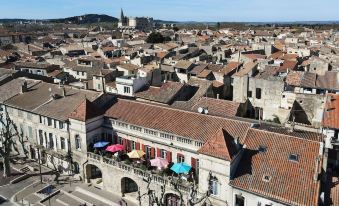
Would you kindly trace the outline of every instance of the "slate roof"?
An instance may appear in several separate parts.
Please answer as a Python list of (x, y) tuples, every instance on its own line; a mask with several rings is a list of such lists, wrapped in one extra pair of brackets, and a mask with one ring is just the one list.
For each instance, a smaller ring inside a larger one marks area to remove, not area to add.
[(234, 138), (236, 138), (244, 136), (251, 123), (237, 120), (217, 117), (190, 112), (141, 102), (119, 99), (112, 107), (107, 110), (105, 116), (124, 122), (169, 133), (199, 141), (205, 142), (214, 135), (216, 131), (222, 128)]
[[(316, 166), (316, 160), (319, 156), (320, 143), (297, 138), (290, 136), (250, 128), (248, 132), (244, 143), (246, 147), (240, 163), (237, 169), (234, 177), (229, 184), (232, 186), (258, 195), (270, 199), (289, 205), (317, 206), (320, 190), (320, 180), (314, 180), (314, 175), (319, 172), (321, 163)], [(289, 160), (289, 154), (296, 154), (298, 157), (298, 161)], [(259, 150), (260, 147), (264, 149)]]
[(231, 161), (236, 154), (237, 152), (237, 145), (236, 145), (234, 140), (224, 129), (220, 128), (221, 129), (217, 130), (216, 134), (213, 136), (208, 140), (206, 142), (198, 151), (198, 153), (203, 154), (221, 159), (228, 161)]

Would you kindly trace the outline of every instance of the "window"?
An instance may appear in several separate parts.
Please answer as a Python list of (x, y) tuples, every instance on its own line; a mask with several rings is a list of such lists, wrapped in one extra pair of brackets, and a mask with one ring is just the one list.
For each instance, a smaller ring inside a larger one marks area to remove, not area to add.
[(28, 120), (32, 120), (32, 114), (28, 112), (27, 113), (27, 118)]
[(158, 133), (155, 131), (147, 129), (144, 129), (144, 133), (149, 134), (155, 136), (157, 136)]
[(261, 88), (256, 88), (256, 99), (261, 99)]
[(250, 99), (252, 96), (252, 91), (248, 91), (247, 97), (248, 96)]
[(54, 128), (57, 128), (57, 122), (59, 121), (55, 120), (54, 121)]
[(219, 186), (218, 179), (215, 177), (211, 177), (211, 179), (209, 181), (209, 190), (210, 194), (217, 196), (219, 192)]
[(52, 126), (52, 119), (48, 117), (47, 120), (48, 126)]
[(142, 130), (142, 128), (140, 127), (135, 126), (131, 125), (130, 124), (130, 129), (141, 132)]
[(166, 159), (167, 157), (167, 151), (163, 149), (162, 150), (161, 148), (160, 153), (161, 158)]
[(60, 145), (62, 150), (65, 150), (65, 138), (61, 137), (60, 138)]
[(131, 142), (131, 146), (132, 150), (135, 150), (136, 148), (136, 142), (132, 141)]
[(100, 90), (101, 88), (101, 84), (97, 84), (97, 88)]
[(43, 123), (43, 117), (41, 116), (39, 116), (40, 123)]
[(291, 161), (298, 162), (299, 158), (299, 155), (295, 154), (290, 154), (288, 159)]
[(124, 143), (122, 141), (122, 137), (118, 136), (118, 144), (122, 145)]
[(59, 121), (59, 129), (63, 129), (64, 125), (63, 126), (63, 122)]
[(160, 133), (160, 137), (172, 140), (174, 139), (174, 136), (169, 134), (164, 133)]
[(243, 196), (239, 195), (235, 195), (235, 206), (244, 206), (244, 204), (245, 200), (244, 202), (245, 198)]
[(53, 134), (51, 133), (49, 133), (49, 148), (53, 148), (54, 147)]
[(130, 87), (124, 86), (124, 93), (130, 93)]
[(77, 135), (75, 137), (75, 143), (76, 149), (80, 150), (81, 148), (81, 142), (80, 137), (81, 136)]
[(151, 147), (149, 146), (145, 146), (145, 150), (146, 156), (147, 158), (151, 158)]
[(181, 154), (177, 154), (177, 163), (180, 163), (185, 162), (185, 159), (184, 155)]
[(32, 127), (28, 126), (28, 136), (29, 138), (33, 138), (33, 132)]
[(264, 182), (269, 182), (271, 180), (271, 176), (267, 175), (264, 175), (262, 179)]

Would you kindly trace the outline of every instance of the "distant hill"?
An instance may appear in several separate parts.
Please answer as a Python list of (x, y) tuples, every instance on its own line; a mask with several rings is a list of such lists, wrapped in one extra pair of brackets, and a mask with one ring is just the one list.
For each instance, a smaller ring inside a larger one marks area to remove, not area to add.
[(67, 18), (53, 19), (46, 20), (52, 23), (65, 23), (82, 24), (94, 23), (103, 22), (117, 22), (120, 20), (116, 18), (108, 15), (89, 14), (86, 14), (86, 15), (70, 17)]
[(51, 19), (41, 19), (37, 20), (31, 19), (0, 19), (0, 23), (9, 23), (28, 22), (32, 22), (36, 21), (39, 22), (62, 23), (81, 24), (85, 24), (103, 22), (117, 22), (120, 20), (119, 19), (108, 15), (90, 14), (84, 14), (86, 15), (70, 17), (65, 18)]

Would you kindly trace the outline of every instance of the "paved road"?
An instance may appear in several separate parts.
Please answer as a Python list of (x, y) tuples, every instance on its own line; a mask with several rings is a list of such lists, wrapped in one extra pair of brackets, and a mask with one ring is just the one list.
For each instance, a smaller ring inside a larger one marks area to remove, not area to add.
[(0, 196), (2, 196), (8, 199), (9, 199), (15, 194), (19, 191), (36, 181), (39, 180), (39, 176), (34, 176), (32, 177), (31, 177), (15, 184), (8, 185), (6, 186), (0, 187)]

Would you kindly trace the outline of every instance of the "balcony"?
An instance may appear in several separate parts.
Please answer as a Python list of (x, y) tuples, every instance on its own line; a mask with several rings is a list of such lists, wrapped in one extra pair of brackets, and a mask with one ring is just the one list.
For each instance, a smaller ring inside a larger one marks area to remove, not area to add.
[(174, 182), (179, 183), (178, 188), (180, 191), (188, 193), (192, 184), (192, 183), (189, 182), (180, 178), (172, 176), (162, 176), (157, 174), (153, 174), (151, 170), (145, 170), (135, 167), (136, 166), (125, 164), (127, 163), (120, 162), (112, 158), (109, 158), (105, 157), (92, 153), (87, 153), (87, 158), (92, 161), (102, 164), (104, 164), (115, 167), (116, 169), (128, 172), (130, 174), (132, 174), (139, 178), (146, 180), (150, 179), (151, 181), (160, 185), (164, 185), (168, 187), (172, 187), (172, 182)]

